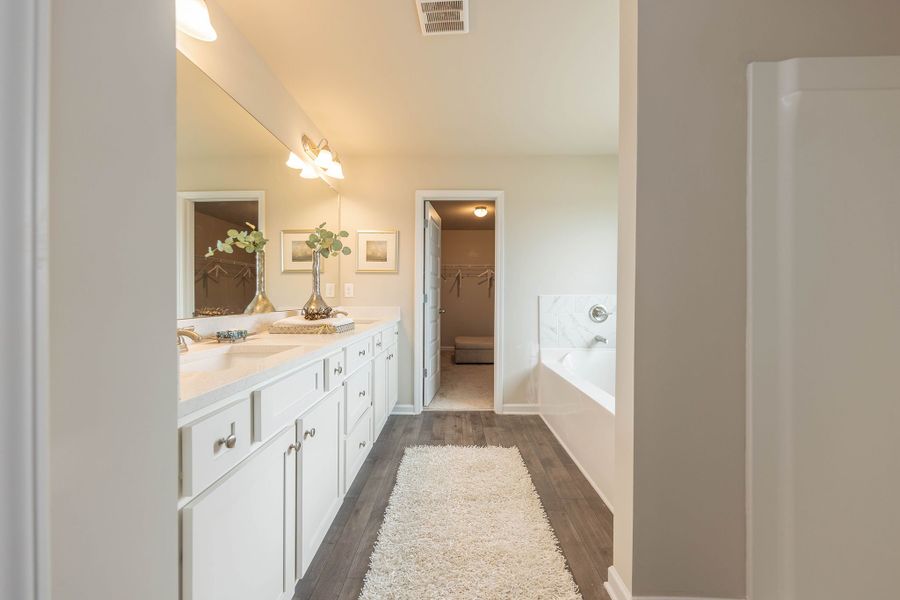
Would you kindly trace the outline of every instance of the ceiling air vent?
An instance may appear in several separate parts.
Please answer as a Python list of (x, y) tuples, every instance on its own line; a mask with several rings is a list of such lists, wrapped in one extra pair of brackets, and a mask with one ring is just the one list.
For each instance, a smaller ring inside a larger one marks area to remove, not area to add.
[(424, 36), (468, 33), (469, 29), (468, 0), (446, 0), (440, 1), (416, 0), (420, 25)]

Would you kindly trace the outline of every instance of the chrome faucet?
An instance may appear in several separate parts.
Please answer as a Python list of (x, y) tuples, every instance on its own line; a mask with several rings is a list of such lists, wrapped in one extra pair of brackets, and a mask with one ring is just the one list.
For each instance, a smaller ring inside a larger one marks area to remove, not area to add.
[(606, 344), (608, 339), (600, 335), (595, 335), (593, 339), (594, 343), (599, 343)]
[(188, 346), (184, 339), (185, 337), (189, 338), (195, 342), (199, 342), (202, 340), (202, 336), (195, 332), (193, 326), (182, 328), (177, 328), (177, 345), (179, 353), (184, 353), (188, 351)]

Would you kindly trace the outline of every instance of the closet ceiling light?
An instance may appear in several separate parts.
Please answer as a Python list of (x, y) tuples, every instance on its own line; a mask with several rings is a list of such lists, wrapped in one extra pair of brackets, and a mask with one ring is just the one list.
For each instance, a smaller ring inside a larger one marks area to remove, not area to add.
[(290, 168), (295, 169), (303, 169), (305, 165), (304, 161), (298, 156), (291, 151), (289, 157), (285, 164)]
[(475, 216), (479, 218), (483, 218), (487, 216), (488, 212), (488, 211), (487, 207), (483, 206), (478, 206), (473, 211)]
[(176, 0), (176, 28), (187, 35), (202, 41), (211, 42), (217, 40), (217, 34), (211, 23), (207, 6), (204, 0)]

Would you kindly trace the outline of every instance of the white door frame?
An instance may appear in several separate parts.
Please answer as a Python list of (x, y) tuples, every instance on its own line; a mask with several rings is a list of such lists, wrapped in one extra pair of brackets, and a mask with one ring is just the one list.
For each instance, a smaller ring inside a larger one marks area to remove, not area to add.
[(49, 352), (48, 267), (49, 45), (50, 39), (49, 0), (21, 0), (0, 3), (0, 89), (0, 202), (6, 226), (8, 252), (0, 264), (0, 280), (14, 282), (0, 297), (0, 311), (7, 340), (15, 341), (0, 348), (0, 379), (3, 383), (3, 417), (0, 421), (0, 481), (4, 482), (0, 528), (0, 592), (1, 598), (44, 599), (49, 598), (49, 420), (48, 377)]
[(497, 190), (417, 190), (415, 197), (415, 244), (413, 374), (414, 385), (413, 394), (415, 415), (423, 411), (424, 345), (424, 309), (423, 304), (424, 292), (425, 202), (448, 201), (469, 201), (481, 200), (493, 202), (495, 209), (495, 283), (494, 306), (494, 412), (503, 413), (503, 371), (502, 350), (504, 316), (503, 307), (505, 266), (504, 259), (504, 192)]
[(189, 191), (177, 193), (177, 206), (176, 229), (179, 239), (177, 245), (177, 315), (181, 318), (192, 318), (194, 309), (194, 252), (193, 247), (194, 215), (193, 204), (199, 202), (219, 202), (255, 200), (258, 204), (258, 230), (265, 232), (265, 218), (266, 214), (265, 191)]

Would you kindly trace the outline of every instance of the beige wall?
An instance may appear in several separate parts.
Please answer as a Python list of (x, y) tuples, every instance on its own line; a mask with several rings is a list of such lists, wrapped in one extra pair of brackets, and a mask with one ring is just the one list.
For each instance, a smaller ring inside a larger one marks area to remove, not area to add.
[[(454, 287), (454, 278), (442, 279), (441, 296), (441, 308), (446, 310), (441, 319), (441, 347), (453, 347), (456, 336), (494, 336), (494, 294), (488, 290), (489, 283), (479, 284), (483, 280), (471, 278), (463, 278), (459, 287)], [(494, 265), (494, 230), (453, 230), (443, 229), (441, 237), (441, 256), (443, 264), (461, 264)]]
[[(177, 356), (174, 340), (175, 248), (175, 114), (174, 3), (157, 1), (52, 0), (49, 196), (50, 340), (50, 485), (51, 593), (54, 600), (123, 598), (154, 600), (178, 598), (176, 505), (178, 468), (176, 424)], [(122, 223), (140, 223), (140, 233)]]
[[(311, 274), (307, 272), (294, 272), (282, 273), (281, 262), (280, 232), (284, 229), (312, 229), (325, 220), (333, 230), (338, 227), (340, 208), (340, 196), (321, 180), (307, 180), (300, 178), (297, 171), (286, 167), (283, 156), (275, 157), (261, 157), (179, 160), (177, 172), (179, 191), (261, 190), (266, 192), (265, 236), (270, 240), (266, 246), (266, 265), (267, 293), (277, 308), (295, 308), (303, 305), (309, 297), (311, 286)], [(339, 278), (339, 264), (336, 258), (323, 261), (322, 293), (326, 282), (338, 284)]]
[[(355, 284), (355, 297), (342, 299), (346, 305), (400, 305), (403, 315), (401, 338), (401, 404), (412, 405), (412, 356), (414, 260), (414, 196), (417, 189), (496, 189), (505, 191), (505, 239), (506, 267), (504, 365), (504, 403), (509, 404), (533, 404), (537, 401), (534, 368), (538, 357), (538, 294), (566, 294), (616, 291), (616, 157), (612, 156), (579, 157), (461, 158), (349, 157), (344, 167), (347, 177), (342, 186), (342, 227), (350, 232), (355, 244), (356, 229), (399, 229), (399, 274), (356, 273), (356, 254), (342, 258), (342, 282)], [(561, 252), (559, 243), (561, 236), (568, 242), (567, 250)]]
[[(817, 56), (900, 54), (900, 5), (894, 0), (639, 0), (636, 20), (629, 25), (630, 1), (623, 7), (623, 141), (623, 230), (635, 214), (634, 340), (626, 343), (620, 328), (619, 345), (634, 343), (634, 494), (632, 591), (637, 595), (680, 595), (737, 598), (745, 596), (745, 400), (746, 192), (747, 64), (752, 61)], [(617, 513), (615, 563), (624, 565), (629, 523)], [(628, 308), (623, 305), (632, 292), (619, 289), (620, 326)], [(636, 159), (635, 193), (624, 187)], [(630, 122), (636, 109), (638, 127), (632, 144)], [(617, 402), (626, 398), (627, 382), (620, 381)], [(623, 430), (617, 448), (632, 444)], [(634, 78), (635, 39), (637, 68)], [(628, 286), (624, 272), (620, 284)]]

